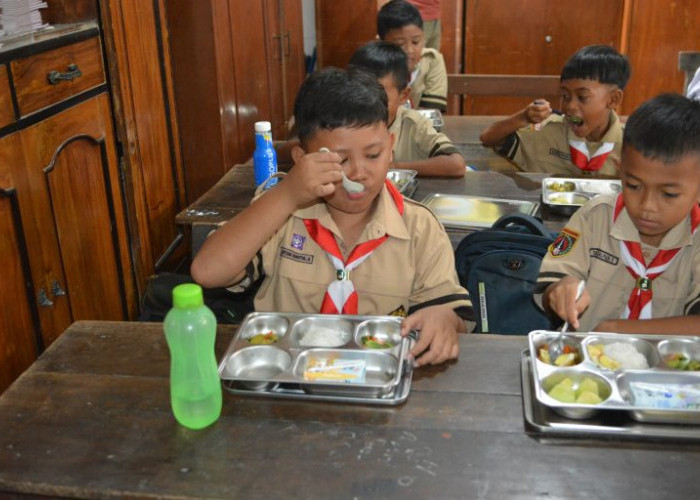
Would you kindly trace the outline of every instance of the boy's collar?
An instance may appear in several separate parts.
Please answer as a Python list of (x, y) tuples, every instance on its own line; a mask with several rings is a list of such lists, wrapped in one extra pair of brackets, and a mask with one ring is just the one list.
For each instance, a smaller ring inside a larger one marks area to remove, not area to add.
[[(693, 237), (691, 227), (690, 215), (688, 215), (678, 224), (672, 228), (663, 238), (658, 247), (659, 250), (668, 250), (685, 246), (691, 245)], [(625, 207), (619, 215), (618, 219), (614, 222), (610, 232), (611, 236), (619, 240), (636, 241), (646, 245), (642, 243), (638, 230), (629, 216)]]

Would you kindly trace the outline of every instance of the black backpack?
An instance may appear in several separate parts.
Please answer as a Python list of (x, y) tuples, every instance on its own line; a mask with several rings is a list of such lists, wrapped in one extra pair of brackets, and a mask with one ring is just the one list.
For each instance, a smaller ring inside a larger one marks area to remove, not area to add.
[(460, 284), (468, 290), (475, 310), (476, 333), (523, 334), (539, 329), (551, 329), (550, 320), (533, 302), (533, 291), (539, 272), (541, 261), (556, 235), (548, 230), (539, 219), (522, 213), (502, 216), (492, 227), (469, 234), (462, 239), (455, 252), (455, 261)]

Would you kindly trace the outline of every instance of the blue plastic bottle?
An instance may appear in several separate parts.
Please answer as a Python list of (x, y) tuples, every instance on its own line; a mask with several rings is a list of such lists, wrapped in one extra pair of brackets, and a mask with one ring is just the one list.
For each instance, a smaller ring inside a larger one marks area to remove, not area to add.
[[(269, 177), (277, 172), (277, 155), (272, 143), (271, 124), (267, 121), (260, 121), (255, 123), (255, 136), (256, 148), (253, 155), (254, 165), (255, 181), (256, 187), (265, 182)], [(267, 185), (268, 188), (276, 184), (277, 179), (273, 179)]]
[(217, 323), (213, 312), (204, 304), (202, 290), (198, 284), (187, 284), (177, 285), (173, 290), (173, 307), (168, 313), (164, 321), (164, 330), (171, 357), (170, 374), (170, 390), (172, 411), (177, 421), (182, 425), (191, 429), (199, 429), (209, 426), (219, 418), (222, 407), (222, 392), (214, 350)]

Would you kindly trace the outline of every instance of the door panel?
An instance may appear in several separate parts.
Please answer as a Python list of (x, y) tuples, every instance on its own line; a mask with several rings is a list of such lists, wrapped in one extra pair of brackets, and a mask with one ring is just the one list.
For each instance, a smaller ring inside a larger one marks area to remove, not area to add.
[(112, 233), (113, 208), (109, 195), (110, 182), (105, 147), (103, 138), (94, 139), (89, 136), (81, 135), (70, 138), (57, 150), (53, 161), (45, 170), (46, 179), (62, 258), (65, 280), (64, 291), (68, 291), (73, 320), (100, 318), (106, 320), (127, 319), (123, 288), (120, 278), (122, 271), (116, 243), (116, 234)]

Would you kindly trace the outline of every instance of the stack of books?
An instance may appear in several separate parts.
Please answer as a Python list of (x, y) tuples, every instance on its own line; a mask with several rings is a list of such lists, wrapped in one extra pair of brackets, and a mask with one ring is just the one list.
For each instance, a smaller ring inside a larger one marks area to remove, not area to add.
[(0, 0), (0, 38), (9, 38), (33, 32), (49, 26), (43, 22), (40, 9), (47, 8), (47, 2), (39, 0)]

